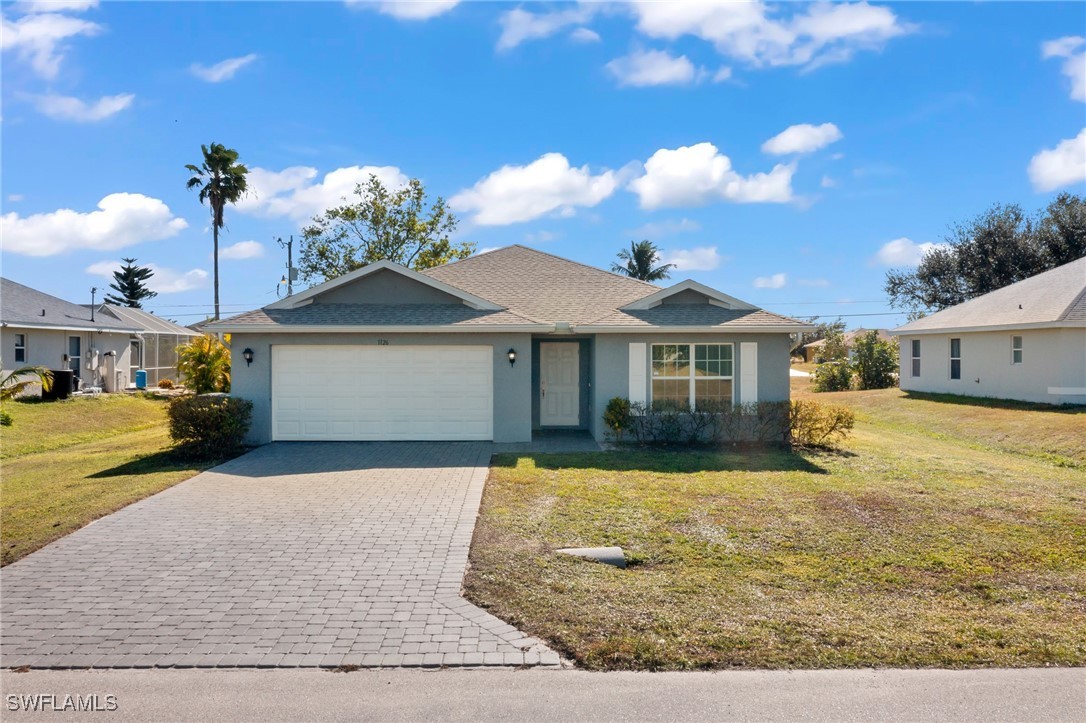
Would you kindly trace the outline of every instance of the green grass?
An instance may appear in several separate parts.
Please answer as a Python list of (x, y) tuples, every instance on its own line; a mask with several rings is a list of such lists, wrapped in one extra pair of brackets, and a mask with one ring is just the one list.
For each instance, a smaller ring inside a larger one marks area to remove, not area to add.
[(14, 418), (14, 426), (0, 428), (0, 564), (6, 565), (100, 517), (186, 479), (209, 466), (176, 459), (171, 454), (163, 401), (122, 395), (104, 395), (98, 398), (79, 398), (55, 402), (9, 402), (3, 406)]
[[(593, 669), (684, 669), (894, 666), (1017, 666), (1086, 665), (1086, 468), (1079, 465), (1084, 414), (1016, 407), (953, 404), (948, 399), (915, 399), (886, 391), (823, 396), (858, 410), (857, 431), (840, 452), (794, 454), (781, 450), (721, 454), (639, 452), (501, 457), (491, 472), (473, 545), (466, 589), (471, 600)], [(621, 545), (635, 564), (625, 571), (553, 553), (559, 546)]]

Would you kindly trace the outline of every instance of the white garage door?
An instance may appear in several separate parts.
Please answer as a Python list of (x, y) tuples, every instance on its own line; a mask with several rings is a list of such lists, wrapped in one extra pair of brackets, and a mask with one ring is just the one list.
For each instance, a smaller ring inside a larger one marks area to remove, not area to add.
[(277, 346), (272, 347), (272, 390), (273, 440), (490, 440), (493, 436), (493, 349), (489, 346)]

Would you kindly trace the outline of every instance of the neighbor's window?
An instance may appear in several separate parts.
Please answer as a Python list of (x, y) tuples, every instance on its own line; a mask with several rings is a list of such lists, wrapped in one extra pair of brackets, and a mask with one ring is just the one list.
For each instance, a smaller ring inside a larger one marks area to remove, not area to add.
[(952, 338), (950, 341), (950, 378), (953, 380), (961, 380), (961, 340), (958, 338)]
[(919, 339), (915, 339), (911, 341), (911, 376), (916, 377), (920, 377), (920, 355), (921, 343)]
[(26, 334), (14, 334), (15, 343), (14, 352), (15, 362), (20, 363), (26, 363)]
[(1021, 364), (1023, 360), (1023, 336), (1012, 336), (1012, 364)]
[(652, 403), (657, 406), (672, 405), (681, 409), (697, 409), (700, 403), (703, 407), (709, 402), (731, 404), (733, 387), (734, 348), (732, 344), (653, 344), (652, 349)]

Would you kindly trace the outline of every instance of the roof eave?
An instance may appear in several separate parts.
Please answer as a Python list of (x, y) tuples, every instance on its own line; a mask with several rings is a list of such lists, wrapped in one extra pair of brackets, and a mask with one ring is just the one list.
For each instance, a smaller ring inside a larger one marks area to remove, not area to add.
[(234, 334), (253, 333), (530, 333), (534, 332), (541, 333), (554, 331), (554, 325), (536, 324), (502, 324), (466, 326), (442, 325), (287, 325), (273, 324), (236, 324), (234, 325), (210, 325), (204, 328), (208, 331)]
[(802, 324), (791, 324), (789, 325), (764, 325), (730, 326), (726, 325), (716, 326), (694, 326), (690, 325), (678, 326), (641, 325), (634, 326), (626, 325), (583, 325), (574, 327), (574, 331), (578, 333), (598, 333), (602, 334), (615, 333), (666, 333), (671, 334), (700, 333), (794, 333), (814, 330), (817, 326)]
[(85, 327), (48, 324), (28, 322), (12, 321), (1, 321), (0, 327), (7, 328), (21, 328), (45, 330), (89, 332), (106, 333), (120, 333), (124, 334), (141, 333), (143, 329), (106, 326), (83, 326)]
[(894, 336), (906, 336), (936, 334), (985, 332), (993, 332), (1036, 329), (1065, 328), (1086, 328), (1086, 321), (1055, 320), (1057, 321), (1050, 321), (978, 326), (952, 326), (917, 329), (910, 329), (907, 325), (893, 329), (889, 333)]

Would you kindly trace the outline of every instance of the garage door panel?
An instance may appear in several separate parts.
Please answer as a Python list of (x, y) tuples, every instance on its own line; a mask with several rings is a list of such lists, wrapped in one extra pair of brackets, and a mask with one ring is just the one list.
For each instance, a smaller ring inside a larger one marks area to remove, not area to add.
[(277, 346), (272, 347), (273, 381), (273, 438), (279, 440), (490, 440), (493, 435), (493, 393), (492, 386), (493, 348), (488, 346)]

